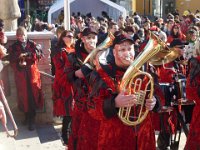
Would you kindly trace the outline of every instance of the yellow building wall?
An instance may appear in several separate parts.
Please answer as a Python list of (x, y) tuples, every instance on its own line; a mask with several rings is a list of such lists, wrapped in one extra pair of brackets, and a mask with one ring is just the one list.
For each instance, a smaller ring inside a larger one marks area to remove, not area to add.
[(180, 14), (181, 15), (182, 15), (184, 11), (188, 9), (192, 12), (195, 13), (198, 8), (200, 11), (200, 0), (176, 0), (176, 8), (179, 10)]
[[(135, 1), (136, 5), (135, 3), (136, 9), (136, 10), (140, 15), (144, 15), (144, 12), (147, 16), (148, 15), (152, 14), (152, 0), (136, 0), (132, 0)], [(145, 1), (145, 3), (143, 2)], [(145, 7), (145, 11), (144, 9)]]
[[(179, 10), (180, 14), (181, 15), (182, 15), (184, 11), (188, 9), (191, 10), (194, 14), (197, 9), (199, 9), (200, 11), (200, 0), (176, 0), (176, 8)], [(145, 14), (147, 15), (149, 15), (149, 1), (150, 1), (150, 14), (152, 14), (152, 0), (137, 0), (132, 0), (132, 9), (134, 13), (135, 11), (135, 10), (141, 15), (143, 15), (144, 13), (144, 1), (145, 1)]]
[(136, 10), (136, 0), (132, 0), (132, 12), (134, 13)]
[(143, 14), (144, 12), (143, 5), (144, 5), (143, 1), (144, 2), (143, 0), (135, 0), (136, 4), (136, 10), (139, 14)]

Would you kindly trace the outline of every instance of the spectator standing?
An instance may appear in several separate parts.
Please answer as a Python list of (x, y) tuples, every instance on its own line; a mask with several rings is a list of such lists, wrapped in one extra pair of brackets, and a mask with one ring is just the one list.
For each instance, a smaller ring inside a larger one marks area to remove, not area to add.
[(58, 17), (58, 23), (61, 25), (64, 21), (64, 10), (61, 10), (61, 11)]
[(32, 27), (31, 20), (31, 16), (29, 15), (27, 15), (25, 19), (24, 19), (20, 25), (21, 26), (25, 27), (25, 28), (29, 33), (31, 31)]
[(69, 132), (68, 134), (69, 129), (69, 125), (71, 121), (72, 111), (72, 103), (73, 99), (72, 90), (72, 85), (68, 79), (67, 81), (66, 65), (68, 62), (68, 55), (75, 53), (74, 46), (74, 36), (72, 31), (70, 30), (67, 30), (63, 31), (59, 38), (58, 43), (56, 48), (57, 50), (56, 54), (52, 58), (55, 65), (55, 77), (54, 81), (53, 88), (54, 111), (54, 115), (63, 117), (62, 126), (62, 137), (64, 144), (68, 144), (68, 138)]
[(24, 125), (28, 124), (28, 129), (31, 131), (35, 129), (35, 122), (36, 110), (38, 109), (42, 109), (44, 105), (44, 101), (41, 86), (41, 82), (39, 70), (37, 65), (40, 58), (41, 58), (42, 54), (40, 47), (34, 42), (30, 40), (27, 39), (27, 32), (25, 28), (20, 26), (16, 31), (16, 35), (17, 41), (9, 47), (8, 51), (9, 55), (9, 59), (11, 66), (14, 71), (14, 74), (17, 92), (18, 100), (17, 98), (18, 106), (21, 111), (25, 113), (25, 116)]

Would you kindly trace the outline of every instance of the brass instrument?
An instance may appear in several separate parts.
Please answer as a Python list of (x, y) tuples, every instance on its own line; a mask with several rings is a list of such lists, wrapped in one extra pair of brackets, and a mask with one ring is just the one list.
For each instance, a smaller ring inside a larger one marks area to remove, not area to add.
[(131, 107), (120, 107), (118, 115), (119, 117), (123, 123), (130, 126), (134, 126), (140, 124), (146, 117), (149, 111), (145, 108), (145, 99), (152, 99), (154, 90), (154, 82), (152, 77), (149, 73), (140, 71), (139, 69), (147, 62), (149, 62), (152, 64), (158, 65), (160, 64), (169, 62), (173, 60), (177, 57), (178, 57), (180, 52), (173, 48), (168, 48), (164, 42), (158, 38), (155, 34), (151, 33), (150, 38), (146, 46), (143, 51), (137, 57), (129, 67), (125, 73), (122, 79), (122, 81), (120, 85), (120, 91), (125, 91), (129, 93), (127, 94), (134, 94), (136, 97), (137, 101), (135, 105)]
[(26, 66), (27, 64), (25, 60), (25, 57), (21, 57), (23, 58), (20, 58), (19, 65), (22, 67)]
[(26, 58), (28, 54), (26, 53), (22, 53), (19, 57), (19, 64), (21, 67), (25, 67), (27, 65)]
[(6, 114), (3, 107), (0, 107), (0, 111), (2, 112), (1, 120), (4, 128), (6, 132), (8, 137), (14, 137), (14, 138), (16, 137), (18, 133), (18, 129), (12, 114), (6, 98), (5, 97), (1, 84), (0, 87), (0, 94), (2, 99), (1, 103), (2, 102), (5, 108), (6, 109), (9, 116), (11, 120), (14, 130), (13, 132), (14, 132), (13, 134), (9, 133), (7, 126), (7, 121)]
[(21, 53), (19, 57), (19, 64), (21, 67), (25, 67), (27, 64), (26, 59), (31, 57), (31, 52), (24, 52), (26, 53)]
[(110, 47), (112, 45), (115, 38), (113, 34), (110, 32), (108, 32), (108, 34), (105, 40), (100, 44), (95, 48), (97, 49), (92, 50), (90, 53), (85, 59), (83, 64), (86, 64), (89, 60), (91, 58), (98, 52), (98, 50), (106, 49)]

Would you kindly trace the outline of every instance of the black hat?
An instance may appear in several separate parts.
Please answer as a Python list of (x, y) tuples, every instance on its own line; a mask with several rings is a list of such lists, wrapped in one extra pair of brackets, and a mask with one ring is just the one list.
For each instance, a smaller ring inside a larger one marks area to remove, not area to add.
[(89, 28), (85, 28), (82, 32), (82, 36), (88, 36), (89, 34), (93, 34), (97, 35), (97, 31), (93, 30), (95, 29)]
[(116, 36), (115, 37), (115, 41), (114, 39), (113, 45), (118, 44), (119, 44), (125, 41), (130, 41), (133, 45), (134, 43), (133, 39), (129, 37), (124, 34), (120, 34)]

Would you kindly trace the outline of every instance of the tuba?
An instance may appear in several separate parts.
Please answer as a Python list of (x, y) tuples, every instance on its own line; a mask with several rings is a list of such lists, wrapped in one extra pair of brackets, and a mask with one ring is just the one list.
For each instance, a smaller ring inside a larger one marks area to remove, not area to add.
[(167, 47), (167, 45), (160, 39), (154, 34), (150, 32), (150, 38), (148, 42), (143, 51), (136, 58), (133, 62), (128, 68), (123, 77), (120, 86), (120, 91), (125, 91), (129, 94), (134, 94), (136, 97), (136, 102), (133, 106), (129, 107), (122, 107), (119, 109), (118, 116), (123, 123), (130, 126), (134, 126), (140, 124), (146, 117), (149, 111), (145, 108), (145, 99), (150, 99), (153, 97), (154, 89), (154, 82), (152, 77), (149, 73), (138, 70), (147, 62), (148, 62), (154, 65), (160, 65), (172, 61), (180, 55), (180, 53), (179, 49), (171, 48)]

